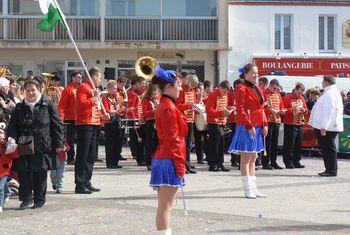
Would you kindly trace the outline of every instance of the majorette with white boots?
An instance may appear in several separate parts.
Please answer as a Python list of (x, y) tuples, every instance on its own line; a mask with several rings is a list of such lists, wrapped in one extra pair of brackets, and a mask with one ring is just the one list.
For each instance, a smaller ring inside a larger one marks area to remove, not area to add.
[(253, 199), (266, 197), (265, 195), (259, 192), (256, 185), (255, 166), (255, 161), (257, 157), (257, 154), (265, 150), (264, 143), (264, 138), (267, 134), (268, 130), (267, 120), (264, 111), (264, 105), (265, 101), (263, 91), (257, 86), (258, 72), (256, 65), (249, 63), (240, 69), (240, 78), (245, 79), (244, 83), (238, 86), (235, 90), (235, 97), (237, 116), (236, 131), (229, 149), (229, 151), (240, 155), (241, 157), (241, 166), (240, 164), (244, 192), (246, 198)]

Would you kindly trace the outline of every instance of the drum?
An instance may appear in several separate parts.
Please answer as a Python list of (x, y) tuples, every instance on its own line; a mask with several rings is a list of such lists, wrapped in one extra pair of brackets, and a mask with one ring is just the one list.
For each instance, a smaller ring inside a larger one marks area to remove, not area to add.
[(204, 112), (200, 112), (202, 113), (197, 114), (195, 118), (195, 124), (197, 128), (199, 131), (203, 131), (207, 129), (207, 114)]

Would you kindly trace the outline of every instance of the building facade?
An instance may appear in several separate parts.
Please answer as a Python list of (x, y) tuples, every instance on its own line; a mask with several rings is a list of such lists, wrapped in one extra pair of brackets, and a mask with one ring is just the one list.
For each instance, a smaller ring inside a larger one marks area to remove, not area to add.
[[(166, 68), (195, 70), (201, 79), (217, 82), (227, 77), (228, 42), (228, 7), (227, 0), (90, 0), (60, 0), (58, 2), (66, 16), (67, 20), (87, 67), (98, 66), (104, 72), (106, 78), (114, 78), (120, 75), (132, 76), (135, 62), (140, 56), (149, 55), (154, 57)], [(37, 24), (42, 18), (38, 1), (26, 0), (0, 0), (0, 49), (0, 65), (7, 66), (15, 74), (26, 74), (26, 71), (31, 70), (37, 75), (43, 72), (51, 72), (55, 71), (61, 73), (65, 79), (61, 85), (66, 85), (69, 81), (69, 75), (72, 71), (83, 69), (65, 31), (59, 24), (53, 32), (47, 33), (42, 32), (37, 29)]]
[(350, 0), (314, 0), (304, 1), (294, 0), (290, 1), (284, 0), (267, 0), (263, 1), (241, 0), (229, 1), (229, 55), (228, 64), (230, 81), (238, 78), (238, 68), (249, 62), (254, 61), (258, 66), (260, 75), (274, 74), (285, 75), (298, 75), (309, 76), (329, 74), (340, 77), (349, 77), (350, 84)]

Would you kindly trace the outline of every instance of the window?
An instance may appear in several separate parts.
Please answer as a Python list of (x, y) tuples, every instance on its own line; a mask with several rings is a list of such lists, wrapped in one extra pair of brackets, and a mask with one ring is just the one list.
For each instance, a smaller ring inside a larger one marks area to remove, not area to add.
[(171, 0), (163, 0), (163, 15), (166, 16), (215, 16), (217, 15), (217, 11), (216, 0), (175, 0), (177, 1)]
[(3, 12), (3, 0), (0, 0), (0, 13), (2, 16)]
[(291, 38), (292, 34), (291, 30), (292, 26), (292, 16), (290, 15), (276, 14), (275, 17), (275, 49), (278, 50), (291, 50), (291, 43), (292, 45)]
[(319, 16), (319, 50), (322, 51), (334, 51), (335, 49), (335, 16)]
[(107, 16), (160, 16), (161, 14), (161, 0), (107, 0), (106, 2)]

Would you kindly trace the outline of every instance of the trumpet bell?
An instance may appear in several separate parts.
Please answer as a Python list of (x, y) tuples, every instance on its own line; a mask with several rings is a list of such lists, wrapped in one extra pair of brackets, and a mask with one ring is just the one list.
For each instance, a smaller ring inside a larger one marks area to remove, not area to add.
[(145, 57), (141, 57), (136, 61), (135, 66), (135, 71), (137, 75), (144, 78), (149, 81), (152, 79), (156, 72), (156, 69), (159, 65), (158, 61), (152, 57), (148, 56), (143, 56)]

